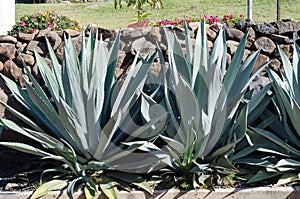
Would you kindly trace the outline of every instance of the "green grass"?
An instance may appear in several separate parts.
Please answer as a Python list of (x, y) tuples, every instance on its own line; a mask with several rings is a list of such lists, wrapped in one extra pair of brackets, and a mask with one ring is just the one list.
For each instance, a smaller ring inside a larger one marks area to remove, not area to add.
[[(89, 24), (93, 23), (104, 27), (118, 29), (127, 27), (131, 20), (136, 19), (136, 11), (132, 9), (132, 7), (127, 8), (123, 1), (123, 9), (114, 9), (113, 1), (105, 2), (101, 2), (80, 3), (64, 4), (63, 3), (57, 4), (16, 4), (16, 19), (17, 19), (24, 15), (51, 10), (53, 10), (74, 20), (77, 20), (81, 26), (85, 27)], [(247, 0), (226, 0), (228, 1), (220, 0), (164, 0), (164, 10), (155, 10), (151, 11), (150, 7), (145, 6), (145, 10), (151, 14), (150, 19), (152, 20), (165, 19), (173, 19), (176, 17), (182, 17), (186, 15), (192, 17), (196, 17), (203, 16), (204, 14), (217, 16), (221, 17), (225, 14), (231, 13), (235, 15), (243, 14), (247, 17)], [(263, 21), (270, 22), (276, 20), (276, 0), (253, 0), (253, 21)], [(281, 0), (281, 18), (283, 19), (288, 18), (296, 21), (300, 20), (300, 14), (298, 14), (300, 9), (300, 0)]]

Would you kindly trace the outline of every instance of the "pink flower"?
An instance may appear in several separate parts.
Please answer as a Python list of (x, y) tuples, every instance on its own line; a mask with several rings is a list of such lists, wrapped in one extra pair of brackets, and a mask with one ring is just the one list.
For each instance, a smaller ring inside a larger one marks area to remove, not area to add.
[(183, 19), (177, 18), (176, 19), (178, 24), (180, 24), (182, 20)]
[(171, 20), (170, 22), (169, 20), (169, 23), (170, 25), (174, 25), (175, 23), (175, 22)]
[(233, 14), (229, 14), (228, 16), (230, 20), (231, 19), (233, 18)]
[(187, 16), (185, 16), (185, 20), (188, 21), (191, 19)]
[(35, 17), (33, 17), (32, 20), (35, 21), (38, 19)]
[(50, 24), (48, 27), (49, 29), (53, 29), (54, 28), (54, 24)]
[(21, 21), (20, 24), (21, 26), (25, 26), (26, 25), (25, 21)]
[(204, 19), (207, 20), (209, 19), (208, 15), (204, 15)]
[(165, 26), (167, 25), (167, 21), (166, 20), (162, 20), (161, 23), (164, 27)]
[(34, 33), (36, 30), (37, 29), (33, 28), (30, 30), (30, 33)]
[(216, 21), (217, 23), (221, 21), (220, 20), (217, 16), (215, 19), (215, 23)]
[(53, 14), (55, 14), (55, 11), (53, 10), (50, 12)]

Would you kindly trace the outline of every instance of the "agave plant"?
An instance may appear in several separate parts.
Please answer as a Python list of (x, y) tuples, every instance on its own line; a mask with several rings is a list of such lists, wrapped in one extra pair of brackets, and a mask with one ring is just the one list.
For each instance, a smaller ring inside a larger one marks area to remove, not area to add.
[(253, 175), (249, 179), (249, 183), (260, 182), (268, 179), (269, 183), (281, 185), (300, 180), (299, 172), (300, 170), (300, 128), (299, 124), (300, 110), (299, 106), (300, 98), (299, 82), (300, 50), (298, 46), (294, 43), (294, 51), (292, 64), (282, 50), (278, 47), (279, 52), (282, 60), (284, 71), (278, 74), (271, 70), (267, 70), (270, 77), (275, 95), (273, 101), (274, 107), (272, 111), (268, 110), (266, 114), (266, 121), (261, 125), (253, 127), (247, 132), (248, 136), (249, 145), (247, 148), (252, 152), (258, 151), (262, 155), (239, 160), (239, 162), (248, 165), (252, 169), (252, 164), (256, 167)]
[[(262, 65), (258, 70), (252, 73), (253, 68), (260, 51), (258, 51), (253, 54), (246, 60), (242, 64), (247, 34), (242, 40), (228, 68), (226, 70), (226, 42), (223, 28), (221, 29), (218, 37), (215, 42), (213, 49), (209, 53), (204, 25), (201, 21), (198, 31), (195, 46), (193, 51), (189, 30), (185, 23), (185, 38), (186, 54), (184, 55), (176, 34), (171, 35), (165, 30), (168, 43), (169, 69), (167, 75), (164, 64), (165, 62), (161, 53), (159, 52), (162, 68), (161, 80), (163, 87), (165, 97), (160, 104), (164, 104), (170, 115), (170, 123), (165, 133), (160, 136), (167, 144), (164, 149), (176, 160), (172, 170), (183, 176), (183, 188), (193, 188), (190, 186), (201, 186), (209, 184), (212, 173), (224, 172), (228, 174), (232, 173), (235, 168), (229, 159), (236, 145), (245, 135), (247, 124), (248, 104), (244, 97), (246, 91), (249, 84), (253, 79), (267, 64)], [(258, 104), (252, 103), (251, 110), (255, 108)], [(262, 91), (261, 96), (265, 95)]]
[(45, 170), (41, 176), (53, 171), (62, 175), (54, 175), (53, 179), (45, 183), (38, 188), (31, 198), (37, 198), (51, 190), (67, 188), (69, 197), (72, 198), (74, 188), (84, 184), (84, 191), (87, 198), (92, 198), (100, 188), (109, 198), (117, 198), (117, 186), (128, 187), (126, 183), (133, 184), (142, 188), (151, 193), (152, 191), (142, 178), (135, 174), (127, 173), (132, 172), (146, 173), (162, 162), (169, 164), (163, 155), (156, 153), (157, 147), (141, 136), (146, 133), (148, 139), (152, 138), (164, 128), (167, 113), (157, 113), (151, 109), (147, 109), (147, 104), (151, 103), (148, 98), (143, 97), (141, 90), (143, 86), (155, 55), (148, 55), (137, 62), (137, 56), (122, 86), (115, 80), (115, 69), (118, 56), (119, 34), (107, 56), (102, 39), (96, 40), (91, 34), (86, 43), (84, 33), (82, 39), (82, 48), (79, 58), (70, 39), (64, 38), (64, 55), (62, 67), (59, 63), (48, 41), (47, 43), (52, 63), (52, 69), (50, 69), (41, 56), (35, 51), (38, 66), (50, 94), (50, 98), (33, 77), (25, 63), (23, 63), (31, 82), (23, 79), (27, 88), (23, 89), (7, 77), (2, 76), (13, 95), (29, 115), (22, 114), (5, 103), (1, 102), (3, 106), (17, 117), (23, 123), (18, 123), (2, 118), (0, 124), (5, 127), (15, 131), (37, 142), (40, 146), (23, 143), (5, 142), (0, 142), (0, 144), (9, 147), (25, 152), (40, 156), (44, 159), (53, 159), (63, 163), (62, 167)]

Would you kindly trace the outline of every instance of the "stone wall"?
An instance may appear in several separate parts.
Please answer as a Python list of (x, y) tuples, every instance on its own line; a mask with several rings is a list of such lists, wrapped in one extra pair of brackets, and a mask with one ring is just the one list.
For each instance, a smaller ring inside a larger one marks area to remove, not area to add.
[[(226, 28), (227, 48), (228, 58), (227, 62), (230, 63), (232, 57), (235, 52), (240, 41), (248, 29), (249, 31), (244, 58), (246, 58), (256, 50), (261, 48), (261, 53), (259, 57), (257, 65), (270, 60), (270, 65), (276, 69), (280, 68), (280, 58), (276, 46), (277, 43), (291, 59), (293, 48), (293, 42), (299, 38), (298, 32), (300, 29), (300, 22), (288, 21), (281, 21), (272, 23), (259, 22), (251, 24), (244, 22), (237, 23), (237, 28)], [(81, 33), (72, 30), (60, 31), (55, 31), (42, 30), (34, 34), (28, 34), (20, 33), (15, 36), (0, 36), (0, 72), (13, 78), (22, 86), (22, 76), (26, 75), (19, 57), (22, 57), (27, 65), (31, 67), (33, 74), (40, 80), (33, 52), (35, 48), (38, 53), (44, 57), (46, 61), (50, 64), (47, 53), (48, 53), (45, 41), (45, 35), (48, 39), (61, 62), (63, 51), (63, 33), (67, 32), (70, 36), (78, 51), (80, 51), (81, 43)], [(165, 54), (166, 61), (168, 59), (166, 53), (167, 44), (164, 36), (164, 32), (161, 28), (155, 27), (129, 29), (121, 30), (121, 37), (120, 50), (117, 74), (119, 75), (127, 70), (127, 69), (139, 48), (142, 55), (148, 52), (154, 52), (157, 42)], [(212, 47), (220, 28), (218, 25), (206, 25), (206, 30), (209, 41), (208, 42), (209, 49)], [(99, 33), (101, 33), (108, 49), (109, 49), (117, 32), (113, 30), (98, 28)], [(167, 30), (175, 32), (183, 48), (185, 47), (183, 30), (176, 27), (168, 26)], [(199, 23), (190, 23), (192, 43), (195, 43), (195, 38)], [(92, 28), (95, 32), (96, 26), (91, 25), (86, 28), (87, 36)]]

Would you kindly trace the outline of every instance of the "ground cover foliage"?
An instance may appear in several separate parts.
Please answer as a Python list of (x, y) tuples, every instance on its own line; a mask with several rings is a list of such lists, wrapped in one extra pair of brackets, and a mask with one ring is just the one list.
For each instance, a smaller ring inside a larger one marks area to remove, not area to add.
[[(2, 101), (1, 104), (22, 122), (18, 123), (4, 118), (0, 120), (1, 126), (15, 131), (33, 140), (35, 144), (27, 143), (0, 142), (1, 145), (39, 156), (44, 160), (55, 160), (58, 164), (41, 172), (41, 184), (30, 198), (37, 198), (53, 190), (66, 189), (70, 199), (75, 190), (82, 190), (87, 198), (93, 198), (97, 192), (102, 192), (109, 198), (116, 198), (118, 189), (131, 190), (136, 187), (153, 194), (150, 182), (158, 183), (167, 188), (174, 186), (181, 189), (207, 188), (213, 190), (216, 186), (229, 187), (263, 184), (275, 184), (280, 185), (298, 182), (300, 165), (299, 128), (299, 67), (300, 48), (295, 44), (292, 64), (280, 49), (284, 67), (284, 72), (276, 73), (267, 68), (268, 63), (264, 64), (255, 71), (253, 69), (259, 50), (242, 62), (246, 43), (247, 33), (243, 38), (229, 66), (226, 68), (226, 37), (222, 28), (212, 50), (209, 53), (204, 25), (201, 21), (195, 45), (191, 43), (187, 24), (185, 23), (185, 40), (186, 52), (183, 52), (177, 36), (163, 28), (168, 44), (168, 65), (160, 48), (155, 53), (142, 56), (138, 53), (127, 75), (121, 81), (115, 80), (115, 69), (118, 57), (119, 34), (108, 54), (106, 51), (102, 39), (98, 40), (98, 35), (91, 34), (86, 41), (83, 33), (82, 50), (78, 56), (70, 39), (65, 35), (64, 59), (60, 66), (48, 41), (49, 55), (52, 61), (51, 70), (38, 53), (35, 53), (39, 69), (47, 87), (47, 92), (37, 83), (24, 63), (29, 79), (24, 79), (25, 89), (21, 88), (13, 80), (1, 75), (14, 97), (27, 113), (19, 112)], [(271, 82), (255, 94), (248, 86), (255, 76), (263, 70), (267, 70)], [(161, 69), (157, 77), (149, 71), (155, 58), (159, 60)]]

